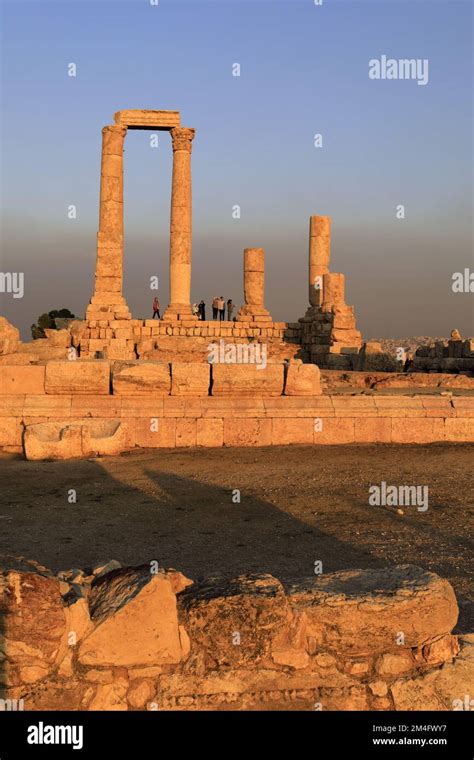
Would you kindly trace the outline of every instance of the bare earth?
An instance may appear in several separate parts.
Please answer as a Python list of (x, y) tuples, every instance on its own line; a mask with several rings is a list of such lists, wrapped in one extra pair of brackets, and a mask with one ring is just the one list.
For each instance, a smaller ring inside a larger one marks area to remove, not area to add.
[[(140, 451), (123, 457), (67, 462), (29, 462), (5, 456), (0, 461), (3, 498), (0, 510), (0, 553), (22, 554), (56, 570), (91, 565), (111, 557), (131, 565), (155, 559), (164, 567), (176, 567), (193, 579), (217, 574), (234, 575), (250, 572), (268, 572), (283, 580), (314, 575), (314, 562), (322, 560), (324, 572), (353, 567), (365, 568), (410, 563), (439, 573), (453, 584), (461, 608), (458, 632), (474, 631), (472, 596), (473, 542), (473, 497), (472, 468), (474, 444), (437, 444), (429, 446), (353, 446), (245, 448)], [(402, 516), (392, 507), (368, 506), (368, 488), (383, 481), (395, 485), (429, 485), (429, 509), (423, 513), (406, 506)], [(77, 492), (77, 503), (67, 502), (70, 488)], [(233, 490), (240, 490), (241, 503), (233, 501)]]

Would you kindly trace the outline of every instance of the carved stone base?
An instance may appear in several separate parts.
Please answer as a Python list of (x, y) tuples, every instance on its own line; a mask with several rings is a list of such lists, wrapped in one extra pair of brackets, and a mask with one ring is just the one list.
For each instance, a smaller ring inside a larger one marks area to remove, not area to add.
[(272, 322), (273, 320), (268, 310), (263, 306), (254, 306), (247, 304), (241, 307), (236, 317), (236, 322)]
[(163, 315), (163, 321), (172, 322), (183, 320), (189, 321), (190, 320), (198, 320), (198, 318), (192, 311), (191, 304), (170, 304), (165, 311)]
[(132, 316), (127, 303), (122, 294), (116, 293), (96, 292), (92, 297), (86, 311), (86, 320), (114, 320), (121, 319), (130, 320)]

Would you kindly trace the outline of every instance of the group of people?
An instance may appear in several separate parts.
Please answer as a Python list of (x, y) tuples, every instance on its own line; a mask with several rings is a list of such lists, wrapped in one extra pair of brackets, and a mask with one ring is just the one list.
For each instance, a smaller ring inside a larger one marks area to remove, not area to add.
[[(235, 308), (231, 299), (228, 299), (226, 303), (224, 299), (221, 295), (220, 297), (214, 297), (212, 303), (213, 321), (217, 320), (224, 321), (226, 309), (227, 307), (227, 320), (232, 322), (232, 316)], [(206, 305), (203, 299), (198, 303), (193, 303), (192, 308), (193, 314), (200, 320), (204, 321), (206, 318)], [(153, 300), (153, 319), (156, 317), (161, 320), (160, 311), (160, 304), (158, 299), (156, 296)]]
[[(227, 320), (231, 322), (234, 309), (234, 305), (231, 299), (225, 301), (223, 296), (214, 297), (212, 301), (212, 310), (213, 320), (225, 321), (226, 307), (227, 309)], [(193, 304), (193, 313), (201, 320), (206, 320), (206, 304), (202, 299), (199, 304)]]

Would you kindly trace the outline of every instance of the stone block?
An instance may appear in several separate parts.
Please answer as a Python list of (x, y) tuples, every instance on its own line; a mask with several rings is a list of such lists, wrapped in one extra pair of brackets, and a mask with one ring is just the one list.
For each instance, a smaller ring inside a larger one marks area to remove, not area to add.
[(21, 446), (22, 440), (22, 431), (21, 418), (11, 417), (0, 417), (0, 447), (9, 446)]
[[(178, 596), (180, 618), (191, 640), (194, 651), (199, 651), (204, 659), (209, 659), (224, 668), (246, 666), (255, 668), (269, 658), (276, 638), (289, 631), (289, 607), (281, 583), (270, 575), (261, 574), (253, 576), (241, 576), (233, 580), (196, 583)], [(234, 644), (236, 631), (240, 634), (241, 645)]]
[(176, 420), (176, 434), (175, 443), (176, 447), (193, 447), (197, 445), (197, 420), (192, 418), (187, 418), (183, 417)]
[(363, 416), (368, 416), (377, 417), (378, 411), (373, 397), (362, 395), (332, 395), (332, 400), (336, 416), (350, 417)]
[(97, 418), (120, 418), (122, 410), (122, 398), (119, 396), (108, 396), (100, 395), (96, 396), (86, 395), (72, 395), (71, 412), (71, 417), (88, 418), (86, 417)]
[[(66, 632), (66, 617), (60, 592), (59, 582), (50, 571), (34, 562), (5, 555), (0, 563), (0, 577), (2, 581), (2, 634), (0, 646), (3, 676), (5, 660), (11, 667), (11, 685), (19, 685), (21, 681), (31, 683), (45, 677), (52, 670), (61, 640)], [(0, 683), (4, 681), (1, 675)]]
[(445, 440), (445, 420), (437, 418), (427, 418), (423, 419), (415, 418), (394, 418), (392, 420), (392, 443), (430, 443)]
[(98, 360), (73, 360), (71, 361), (51, 361), (46, 364), (45, 383), (45, 390), (47, 394), (109, 394), (110, 388), (110, 362)]
[(374, 417), (360, 418), (354, 417), (354, 439), (356, 443), (390, 443), (392, 440), (392, 420), (389, 418), (380, 418)]
[(401, 565), (382, 569), (341, 571), (297, 584), (288, 592), (290, 604), (300, 613), (305, 613), (308, 622), (307, 635), (312, 636), (318, 641), (324, 639), (327, 650), (354, 657), (388, 653), (398, 656), (402, 650), (398, 643), (398, 632), (403, 632), (405, 637), (403, 649), (408, 650), (429, 640), (449, 634), (457, 623), (458, 609), (453, 589), (447, 581), (432, 573), (412, 565)]
[(284, 378), (284, 364), (269, 364), (265, 367), (254, 364), (223, 364), (217, 363), (212, 365), (212, 376), (213, 380), (212, 391), (212, 396), (279, 396), (283, 394)]
[(45, 393), (45, 366), (29, 365), (23, 365), (9, 366), (2, 365), (0, 368), (0, 394), (41, 394)]
[(224, 417), (223, 440), (225, 446), (268, 446), (272, 444), (272, 420), (268, 419), (225, 418)]
[(70, 422), (51, 422), (26, 425), (24, 436), (24, 443), (25, 455), (28, 460), (65, 460), (98, 455), (117, 455), (129, 448), (129, 438), (126, 425), (116, 420), (74, 420)]
[(140, 396), (145, 395), (149, 396), (156, 395), (165, 396), (169, 394), (171, 383), (169, 364), (146, 360), (133, 362), (115, 363), (112, 372), (112, 387), (114, 395)]
[(284, 392), (286, 396), (315, 396), (321, 394), (320, 374), (320, 370), (318, 366), (314, 364), (302, 364), (290, 363), (288, 367)]
[(19, 330), (4, 317), (0, 315), (0, 355), (7, 355), (15, 353), (18, 349), (20, 344), (20, 337)]
[(136, 419), (135, 426), (135, 442), (137, 446), (145, 448), (174, 448), (176, 443), (176, 419), (170, 418), (140, 417)]
[(72, 395), (50, 395), (44, 394), (42, 395), (26, 395), (24, 401), (23, 412), (26, 417), (50, 417), (60, 419), (71, 417)]
[(312, 444), (314, 437), (314, 421), (311, 417), (307, 419), (303, 418), (296, 419), (286, 418), (274, 418), (272, 421), (272, 445), (303, 444)]
[(94, 630), (81, 641), (77, 658), (82, 665), (106, 667), (128, 667), (178, 663), (183, 656), (179, 634), (174, 574), (161, 572), (153, 574), (148, 564), (135, 568), (126, 568), (107, 575), (93, 584), (89, 598), (89, 602)]
[(171, 367), (171, 396), (208, 396), (209, 394), (211, 372), (209, 364), (205, 363), (187, 362), (172, 362)]
[(426, 410), (423, 405), (420, 397), (400, 396), (381, 396), (375, 395), (373, 398), (379, 416), (402, 417), (408, 417), (412, 418), (419, 417), (426, 417)]
[(445, 419), (445, 440), (449, 441), (464, 442), (474, 442), (474, 417), (462, 418), (457, 417), (452, 419)]
[(319, 420), (314, 426), (314, 444), (334, 445), (351, 443), (355, 443), (355, 420), (352, 418), (333, 418), (330, 417)]
[(149, 418), (158, 419), (163, 417), (163, 408), (164, 401), (169, 397), (156, 395), (150, 396), (138, 396), (134, 395), (128, 396), (124, 395), (120, 396), (121, 402), (121, 415), (125, 418)]
[(223, 419), (217, 418), (201, 418), (197, 420), (197, 445), (205, 447), (218, 447), (222, 446), (224, 441), (223, 434)]

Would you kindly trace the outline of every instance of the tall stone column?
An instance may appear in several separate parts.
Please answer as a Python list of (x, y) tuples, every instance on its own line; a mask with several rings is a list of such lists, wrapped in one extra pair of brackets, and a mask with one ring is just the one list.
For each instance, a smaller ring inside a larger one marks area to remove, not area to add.
[(331, 220), (330, 216), (321, 216), (315, 215), (310, 217), (309, 242), (309, 302), (312, 307), (317, 307), (321, 305), (323, 298), (322, 290), (323, 286), (323, 276), (329, 273)]
[(180, 127), (175, 127), (170, 130), (173, 149), (173, 162), (170, 231), (169, 280), (170, 284), (169, 305), (162, 318), (167, 320), (194, 319), (190, 301), (191, 291), (192, 229), (192, 194), (191, 161), (192, 144), (195, 134), (195, 129)]
[[(102, 312), (101, 317), (105, 319), (130, 318), (130, 313), (122, 293), (123, 275), (123, 149), (127, 128), (119, 125), (109, 125), (103, 127), (99, 219), (99, 229), (97, 237), (97, 253), (95, 277), (95, 291), (87, 311), (88, 318), (94, 318), (97, 311)], [(109, 307), (108, 314), (105, 307)]]
[(243, 276), (244, 296), (245, 304), (241, 308), (236, 316), (237, 321), (271, 321), (271, 317), (264, 305), (264, 248), (246, 248), (244, 251), (244, 271)]

